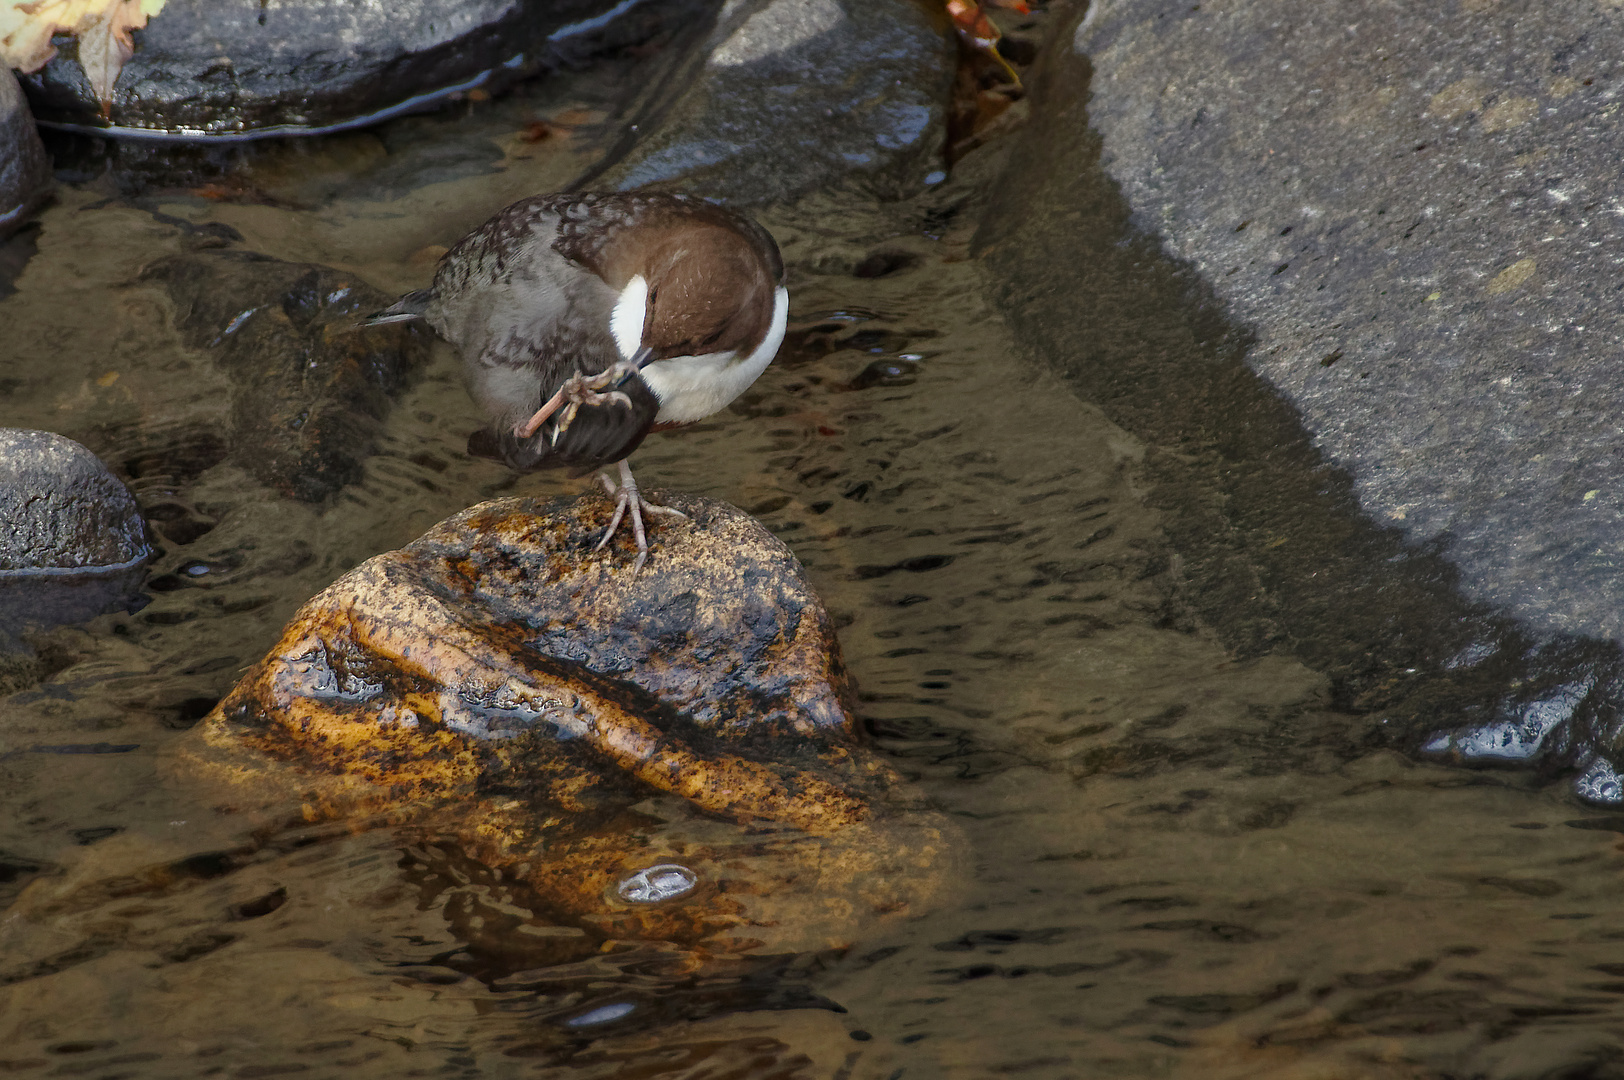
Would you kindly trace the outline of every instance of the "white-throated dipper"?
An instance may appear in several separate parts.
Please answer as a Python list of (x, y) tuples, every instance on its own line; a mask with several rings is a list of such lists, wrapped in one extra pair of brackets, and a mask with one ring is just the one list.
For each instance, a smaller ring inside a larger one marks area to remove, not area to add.
[(642, 499), (626, 459), (651, 430), (696, 422), (724, 408), (750, 386), (773, 359), (785, 334), (788, 306), (782, 259), (773, 237), (749, 217), (693, 197), (654, 193), (541, 195), (514, 202), (457, 243), (440, 259), (431, 288), (407, 295), (369, 320), (372, 324), (423, 319), (462, 354), (468, 390), (490, 419), (491, 427), (470, 436), (469, 453), (502, 461), (518, 471), (571, 467), (576, 475), (618, 463), (620, 484), (599, 475), (617, 506), (598, 548), (606, 546), (628, 511), (639, 550), (634, 574), (649, 555), (642, 512), (683, 515)]

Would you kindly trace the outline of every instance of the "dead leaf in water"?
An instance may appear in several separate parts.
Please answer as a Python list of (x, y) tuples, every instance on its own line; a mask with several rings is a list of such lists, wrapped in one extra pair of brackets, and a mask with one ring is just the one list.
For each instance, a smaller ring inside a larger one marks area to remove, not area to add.
[(60, 33), (77, 37), (79, 62), (101, 105), (104, 118), (110, 115), (114, 83), (135, 49), (131, 31), (145, 27), (149, 18), (161, 10), (165, 0), (0, 0), (0, 58), (9, 66), (26, 74), (40, 69), (57, 54), (51, 38)]
[[(961, 39), (967, 45), (998, 64), (1016, 87), (1020, 85), (1019, 75), (999, 52), (998, 45), (1002, 35), (998, 27), (993, 23), (977, 0), (946, 0), (946, 9)], [(988, 0), (995, 6), (1025, 14), (1030, 10), (1025, 0)]]

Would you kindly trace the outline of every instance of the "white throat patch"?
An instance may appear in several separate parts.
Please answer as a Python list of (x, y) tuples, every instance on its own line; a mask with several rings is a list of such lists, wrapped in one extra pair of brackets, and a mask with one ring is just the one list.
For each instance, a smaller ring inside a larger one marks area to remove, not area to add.
[(642, 346), (642, 337), (647, 314), (648, 283), (642, 275), (635, 275), (630, 280), (615, 304), (610, 319), (610, 331), (624, 359), (630, 360)]
[(746, 390), (772, 361), (785, 336), (788, 311), (788, 293), (781, 287), (776, 290), (773, 319), (765, 338), (750, 355), (743, 357), (732, 351), (693, 356), (668, 358), (650, 363), (643, 370), (643, 378), (654, 392), (661, 406), (656, 418), (658, 422), (689, 423), (705, 418), (724, 408)]

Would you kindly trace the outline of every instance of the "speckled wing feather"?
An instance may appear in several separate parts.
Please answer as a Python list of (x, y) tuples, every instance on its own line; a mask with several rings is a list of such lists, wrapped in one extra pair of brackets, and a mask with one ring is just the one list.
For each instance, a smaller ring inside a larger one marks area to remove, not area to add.
[(459, 242), (441, 261), (425, 316), (431, 325), (463, 355), (470, 391), (495, 424), (510, 423), (533, 410), (575, 372), (594, 374), (618, 355), (606, 324), (615, 299), (613, 291), (595, 274), (583, 274), (553, 249), (559, 226), (559, 197), (538, 197), (513, 204)]

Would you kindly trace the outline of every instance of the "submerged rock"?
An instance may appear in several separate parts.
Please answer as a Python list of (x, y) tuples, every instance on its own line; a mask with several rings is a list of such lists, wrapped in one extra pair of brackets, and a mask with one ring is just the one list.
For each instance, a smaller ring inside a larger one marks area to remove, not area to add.
[(53, 184), (51, 163), (43, 147), (25, 99), (11, 71), (0, 65), (0, 240), (10, 235), (49, 197)]
[(630, 154), (592, 182), (625, 189), (670, 185), (737, 203), (758, 204), (786, 200), (851, 175), (862, 178), (886, 196), (897, 197), (941, 177), (947, 105), (958, 53), (946, 21), (905, 0), (749, 0), (727, 5), (709, 41), (653, 88), (637, 126), (643, 132)]
[(395, 394), (428, 355), (423, 333), (412, 326), (364, 327), (359, 316), (387, 305), (393, 299), (349, 274), (325, 266), (283, 262), (247, 251), (202, 250), (158, 260), (143, 272), (144, 279), (162, 284), (175, 304), (177, 325), (191, 346), (210, 352), (234, 384), (230, 410), (230, 457), (260, 480), (304, 501), (319, 502), (357, 478)]
[(92, 33), (88, 29), (22, 82), (41, 120), (57, 124), (140, 133), (208, 136), (306, 133), (369, 122), (456, 90), (486, 84), (495, 72), (510, 76), (536, 70), (572, 35), (602, 32), (603, 25), (634, 5), (610, 0), (399, 0), (391, 3), (312, 0), (169, 0), (141, 6), (150, 16), (134, 35), (135, 48), (113, 80), (105, 105), (80, 55)]
[(950, 851), (939, 820), (912, 807), (897, 775), (856, 741), (847, 680), (829, 619), (788, 550), (752, 518), (724, 504), (680, 496), (672, 500), (691, 520), (657, 526), (652, 559), (634, 579), (627, 539), (594, 553), (612, 505), (593, 494), (572, 502), (511, 499), (482, 504), (446, 521), (412, 544), (364, 563), (301, 608), (277, 644), (200, 727), (203, 743), (187, 757), (187, 775), (214, 774), (233, 785), (227, 801), (250, 802), (278, 791), (297, 791), (308, 818), (378, 815), (454, 841), (463, 853), (532, 893), (531, 904), (599, 939), (654, 936), (724, 950), (785, 952), (841, 945), (871, 919), (920, 904), (934, 892)]

